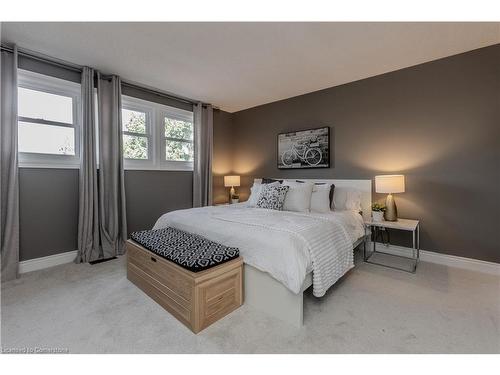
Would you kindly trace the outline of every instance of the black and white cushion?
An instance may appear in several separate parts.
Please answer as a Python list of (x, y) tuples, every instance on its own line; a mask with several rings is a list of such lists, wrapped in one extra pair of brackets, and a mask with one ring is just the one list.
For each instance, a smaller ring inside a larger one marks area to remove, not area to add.
[(276, 210), (282, 210), (286, 195), (289, 189), (289, 186), (274, 186), (270, 184), (266, 184), (268, 185), (263, 185), (261, 193), (256, 205), (258, 208), (262, 208)]
[[(266, 186), (260, 182), (256, 181), (254, 181), (254, 183), (250, 190), (251, 190), (249, 199), (248, 199), (247, 203), (247, 207), (256, 207), (257, 203), (262, 191), (263, 186)], [(277, 181), (273, 183), (269, 183), (268, 185), (273, 186), (279, 186), (280, 183)]]
[(135, 232), (131, 233), (131, 238), (148, 250), (193, 272), (198, 272), (221, 264), (236, 258), (239, 256), (239, 250), (233, 247), (229, 247), (209, 240), (201, 236), (179, 230), (174, 228), (169, 227), (160, 229)]

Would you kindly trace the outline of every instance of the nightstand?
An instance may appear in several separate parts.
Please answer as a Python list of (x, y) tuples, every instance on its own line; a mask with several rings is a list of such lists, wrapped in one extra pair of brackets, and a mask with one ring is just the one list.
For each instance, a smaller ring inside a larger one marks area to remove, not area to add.
[[(419, 235), (420, 229), (418, 220), (402, 219), (393, 222), (391, 221), (374, 221), (366, 218), (365, 224), (364, 262), (375, 264), (408, 272), (415, 273), (419, 259), (420, 244)], [(413, 245), (412, 258), (408, 257), (376, 250), (376, 241), (373, 241), (373, 249), (371, 253), (367, 255), (367, 247), (366, 243), (368, 234), (366, 232), (368, 228), (372, 230), (374, 234), (374, 239), (376, 239), (378, 231), (382, 228), (408, 231), (412, 232)], [(377, 253), (395, 257), (412, 260), (412, 266), (410, 270), (404, 268), (393, 266), (379, 262), (373, 261), (372, 256)]]

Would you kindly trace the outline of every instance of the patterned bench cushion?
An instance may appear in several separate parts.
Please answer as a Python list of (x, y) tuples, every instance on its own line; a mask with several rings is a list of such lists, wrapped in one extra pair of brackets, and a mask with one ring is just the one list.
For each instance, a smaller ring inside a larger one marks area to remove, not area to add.
[(225, 246), (207, 239), (198, 235), (179, 230), (174, 228), (169, 227), (160, 229), (134, 232), (130, 235), (132, 239), (150, 251), (180, 266), (193, 272), (199, 272), (226, 262), (239, 257), (239, 249)]

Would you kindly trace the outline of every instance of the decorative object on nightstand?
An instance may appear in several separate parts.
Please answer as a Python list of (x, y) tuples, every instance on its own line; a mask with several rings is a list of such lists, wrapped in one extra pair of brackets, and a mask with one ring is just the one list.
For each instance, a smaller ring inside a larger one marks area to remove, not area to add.
[(386, 207), (385, 206), (378, 203), (373, 203), (372, 208), (372, 220), (376, 222), (380, 222), (384, 220), (384, 212), (386, 211)]
[[(364, 261), (368, 263), (379, 265), (404, 271), (408, 272), (415, 273), (419, 260), (420, 244), (420, 240), (419, 236), (420, 232), (420, 224), (418, 220), (400, 219), (395, 222), (387, 221), (377, 222), (373, 220), (365, 220), (365, 229), (364, 253)], [(376, 249), (376, 242), (377, 236), (380, 230), (388, 230), (386, 229), (403, 230), (412, 232), (413, 247), (412, 250), (412, 258), (391, 253), (380, 251)], [(377, 253), (399, 258), (411, 260), (411, 268), (407, 269), (390, 265), (372, 260), (372, 256)], [(369, 235), (366, 231), (368, 228), (373, 232), (373, 249), (372, 251), (368, 256), (366, 243)]]
[(397, 209), (394, 198), (392, 194), (395, 193), (401, 193), (405, 192), (405, 182), (404, 175), (380, 175), (375, 177), (375, 191), (378, 193), (387, 193), (388, 195), (386, 199), (386, 208), (384, 217), (386, 221), (397, 221)]
[[(238, 203), (239, 201), (239, 196), (236, 195), (234, 187), (239, 187), (240, 185), (240, 176), (235, 175), (231, 175), (229, 176), (224, 176), (224, 186), (227, 187), (231, 187), (229, 195), (229, 202), (231, 203)], [(236, 200), (236, 202), (233, 202), (233, 200)]]

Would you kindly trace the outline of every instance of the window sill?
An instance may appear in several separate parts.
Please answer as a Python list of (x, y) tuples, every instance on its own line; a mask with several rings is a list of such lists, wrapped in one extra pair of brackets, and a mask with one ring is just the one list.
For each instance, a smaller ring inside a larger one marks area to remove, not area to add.
[(194, 162), (177, 161), (147, 162), (136, 160), (124, 159), (124, 170), (141, 170), (164, 171), (194, 171)]
[[(19, 168), (34, 169), (80, 169), (79, 165), (55, 164), (45, 164), (27, 163), (23, 163), (18, 166)], [(142, 167), (136, 166), (138, 167), (125, 167), (124, 170), (126, 171), (130, 170), (135, 171), (178, 171), (193, 172), (193, 168), (183, 167), (164, 167), (160, 168), (150, 167)], [(99, 167), (96, 168), (99, 169)]]
[(123, 167), (125, 171), (129, 170), (144, 171), (186, 171), (193, 172), (193, 168), (185, 167), (150, 167), (132, 166)]
[(19, 163), (18, 167), (21, 168), (42, 169), (80, 169), (80, 165), (64, 164), (57, 164), (55, 163), (47, 164), (29, 163), (23, 162), (25, 163)]

